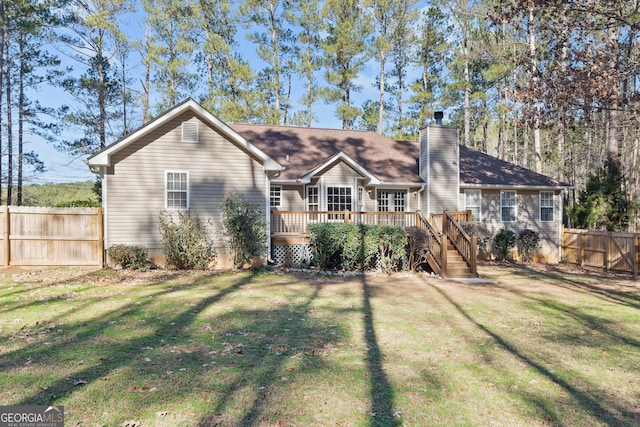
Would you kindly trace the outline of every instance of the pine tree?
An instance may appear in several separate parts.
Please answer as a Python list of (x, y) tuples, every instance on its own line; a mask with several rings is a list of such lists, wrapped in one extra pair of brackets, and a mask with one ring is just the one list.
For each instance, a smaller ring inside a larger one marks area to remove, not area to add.
[(326, 72), (325, 76), (329, 84), (335, 88), (327, 91), (326, 99), (330, 102), (337, 102), (336, 115), (342, 122), (343, 129), (350, 129), (354, 120), (361, 113), (358, 108), (352, 106), (351, 93), (358, 89), (354, 81), (371, 55), (367, 47), (370, 43), (371, 33), (371, 19), (358, 0), (327, 0), (323, 7), (323, 14), (327, 27), (327, 35), (322, 43)]

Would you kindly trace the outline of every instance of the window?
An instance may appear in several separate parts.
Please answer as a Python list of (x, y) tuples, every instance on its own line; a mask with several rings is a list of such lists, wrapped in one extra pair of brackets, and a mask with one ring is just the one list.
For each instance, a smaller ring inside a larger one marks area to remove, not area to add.
[(319, 211), (319, 186), (307, 186), (307, 210), (310, 211), (315, 212)]
[(481, 190), (465, 190), (464, 194), (465, 196), (464, 203), (465, 201), (465, 210), (470, 210), (472, 213), (472, 218), (474, 222), (479, 222), (481, 219)]
[(500, 195), (501, 213), (501, 218), (502, 222), (515, 222), (517, 217), (516, 207), (517, 205), (517, 197), (515, 191), (502, 191)]
[(270, 206), (273, 207), (279, 207), (281, 206), (282, 196), (282, 187), (280, 186), (271, 186), (270, 189)]
[(378, 191), (378, 211), (383, 212), (404, 212), (406, 209), (406, 191)]
[(544, 222), (554, 222), (554, 192), (540, 192), (540, 220)]
[(327, 187), (327, 211), (352, 211), (352, 187)]
[[(319, 212), (319, 186), (307, 186), (307, 210), (311, 212)], [(309, 221), (318, 221), (318, 214), (309, 214)]]
[(198, 122), (182, 122), (182, 142), (198, 143)]
[(179, 172), (171, 171), (166, 173), (165, 185), (166, 193), (166, 209), (189, 209), (188, 172)]

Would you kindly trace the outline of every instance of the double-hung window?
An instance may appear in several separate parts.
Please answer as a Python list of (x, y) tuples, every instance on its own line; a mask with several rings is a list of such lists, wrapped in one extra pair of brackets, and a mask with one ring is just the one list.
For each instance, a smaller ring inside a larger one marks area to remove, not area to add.
[[(307, 186), (307, 210), (311, 212), (317, 212), (320, 210), (319, 187), (315, 185), (313, 186)], [(318, 214), (310, 214), (309, 219), (311, 221), (318, 221)]]
[(479, 222), (481, 219), (481, 190), (465, 190), (464, 194), (465, 210), (470, 210), (472, 213), (472, 218), (474, 222)]
[(549, 192), (544, 191), (540, 193), (540, 220), (543, 222), (554, 222), (554, 192)]
[(501, 216), (502, 222), (517, 222), (517, 195), (515, 191), (502, 191), (500, 194)]
[(270, 189), (270, 206), (273, 207), (281, 207), (282, 205), (282, 187), (280, 186), (271, 186)]
[(165, 175), (166, 210), (185, 210), (189, 208), (189, 176), (188, 172), (180, 171), (167, 171)]

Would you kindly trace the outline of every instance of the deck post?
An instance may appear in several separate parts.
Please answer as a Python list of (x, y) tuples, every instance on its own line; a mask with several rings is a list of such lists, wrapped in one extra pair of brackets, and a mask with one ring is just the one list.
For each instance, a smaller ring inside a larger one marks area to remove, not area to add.
[(9, 206), (3, 206), (4, 218), (4, 254), (3, 265), (7, 268), (10, 264), (10, 258), (11, 260), (10, 253), (11, 246), (10, 239), (10, 213)]

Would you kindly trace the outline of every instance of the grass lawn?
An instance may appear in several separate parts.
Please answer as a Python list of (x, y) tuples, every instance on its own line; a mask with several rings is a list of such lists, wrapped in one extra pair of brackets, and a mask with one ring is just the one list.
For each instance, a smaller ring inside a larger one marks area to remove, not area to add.
[(640, 425), (640, 284), (625, 276), (606, 275), (558, 266), (481, 265), (481, 274), (495, 282), (488, 284), (467, 284), (410, 274), (338, 277), (270, 272), (219, 273), (155, 271), (147, 272), (65, 269), (0, 271), (0, 405), (64, 405), (66, 426), (282, 426), (305, 425), (356, 426), (621, 426)]

